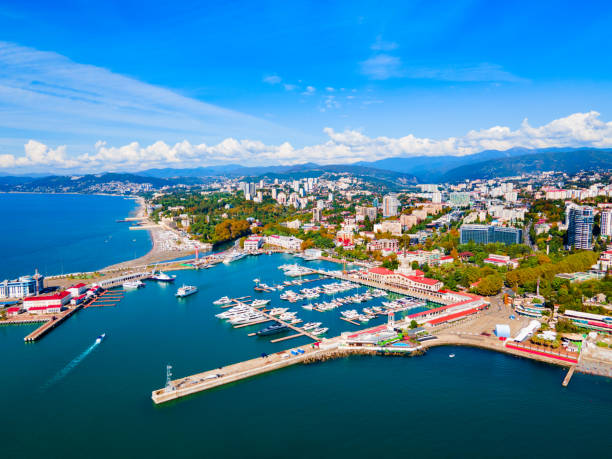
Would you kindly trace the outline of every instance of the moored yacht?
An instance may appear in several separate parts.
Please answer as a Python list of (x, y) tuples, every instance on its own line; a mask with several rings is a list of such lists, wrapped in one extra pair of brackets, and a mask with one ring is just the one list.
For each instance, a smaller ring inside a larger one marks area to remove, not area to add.
[(122, 284), (123, 289), (138, 289), (145, 286), (145, 284), (140, 280), (134, 280), (132, 281), (127, 281)]
[(175, 278), (175, 276), (171, 276), (161, 271), (157, 271), (159, 272), (153, 272), (150, 278), (157, 281), (162, 282), (174, 282)]

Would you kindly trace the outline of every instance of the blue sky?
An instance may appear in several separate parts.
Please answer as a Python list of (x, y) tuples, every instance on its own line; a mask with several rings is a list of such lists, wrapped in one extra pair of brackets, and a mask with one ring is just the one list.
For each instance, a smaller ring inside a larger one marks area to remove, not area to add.
[(417, 154), (467, 154), (491, 147), (575, 145), (611, 146), (612, 63), (611, 8), (607, 2), (497, 2), (484, 1), (314, 2), (182, 2), (76, 1), (36, 2), (3, 0), (0, 8), (0, 170), (47, 169), (138, 169), (141, 164), (172, 167), (238, 162), (251, 164), (306, 161), (334, 162)]

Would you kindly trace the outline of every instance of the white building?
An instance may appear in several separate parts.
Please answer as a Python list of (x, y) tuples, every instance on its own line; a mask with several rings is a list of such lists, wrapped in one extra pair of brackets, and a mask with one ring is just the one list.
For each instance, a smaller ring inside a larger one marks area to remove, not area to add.
[(601, 212), (601, 237), (608, 237), (612, 236), (612, 210), (605, 210)]
[(297, 251), (301, 250), (301, 247), (303, 240), (290, 236), (271, 235), (266, 237), (266, 243), (276, 246), (284, 248), (289, 250), (293, 250)]
[(263, 244), (263, 237), (254, 235), (252, 235), (247, 238), (244, 243), (244, 250), (247, 251), (257, 251)]

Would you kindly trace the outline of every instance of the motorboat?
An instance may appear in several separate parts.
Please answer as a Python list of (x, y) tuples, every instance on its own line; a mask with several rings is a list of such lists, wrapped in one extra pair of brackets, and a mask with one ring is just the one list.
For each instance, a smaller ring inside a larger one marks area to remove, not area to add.
[(153, 280), (161, 282), (174, 282), (175, 278), (175, 276), (171, 276), (161, 271), (157, 271), (152, 273), (150, 278)]
[(317, 328), (310, 332), (312, 334), (318, 336), (325, 334), (329, 329), (324, 327), (322, 328)]
[(103, 333), (97, 337), (95, 342), (96, 344), (100, 344), (104, 339), (105, 337), (105, 333)]
[(213, 304), (218, 305), (223, 305), (230, 304), (232, 301), (229, 297), (225, 296), (213, 302)]
[(256, 299), (251, 304), (252, 307), (259, 307), (267, 305), (272, 300)]
[(302, 329), (306, 331), (315, 329), (321, 326), (322, 323), (320, 322), (311, 322), (304, 324), (302, 327)]
[(198, 290), (197, 286), (183, 285), (177, 291), (175, 295), (177, 297), (182, 298), (193, 294), (197, 292)]
[(140, 280), (134, 280), (132, 281), (127, 281), (122, 284), (123, 289), (138, 289), (143, 287), (146, 285)]

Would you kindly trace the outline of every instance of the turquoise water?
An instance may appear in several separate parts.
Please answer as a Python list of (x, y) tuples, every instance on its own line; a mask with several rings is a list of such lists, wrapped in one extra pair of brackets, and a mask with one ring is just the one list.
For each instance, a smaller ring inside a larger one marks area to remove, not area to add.
[(35, 269), (46, 275), (94, 270), (146, 254), (152, 245), (147, 231), (129, 231), (129, 223), (116, 223), (117, 219), (125, 218), (134, 212), (137, 206), (134, 200), (113, 196), (46, 194), (10, 194), (0, 193), (0, 208), (2, 212), (2, 224), (0, 228), (0, 239), (2, 243), (2, 262), (0, 266), (0, 280), (33, 273)]
[[(177, 271), (176, 286), (147, 282), (146, 288), (127, 292), (117, 307), (90, 308), (79, 312), (37, 343), (25, 344), (22, 339), (34, 326), (0, 326), (3, 438), (0, 444), (0, 457), (56, 457), (66, 458), (151, 457), (236, 458), (337, 457), (366, 458), (386, 456), (453, 457), (515, 457), (520, 454), (555, 458), (587, 453), (603, 455), (610, 447), (612, 388), (610, 380), (576, 374), (567, 388), (560, 386), (565, 372), (560, 368), (478, 349), (437, 347), (421, 357), (353, 357), (311, 365), (292, 367), (159, 406), (150, 401), (150, 391), (164, 386), (166, 364), (173, 364), (176, 378), (308, 342), (301, 338), (271, 345), (268, 338), (247, 337), (255, 328), (233, 329), (213, 316), (222, 309), (211, 302), (222, 296), (256, 295), (273, 299), (272, 306), (291, 307), (305, 321), (321, 321), (334, 333), (358, 328), (338, 319), (339, 310), (320, 313), (278, 300), (279, 292), (256, 294), (252, 288), (256, 277), (269, 284), (284, 279), (278, 265), (297, 260), (285, 255), (262, 255), (200, 271)], [(199, 286), (200, 292), (182, 300), (174, 298), (175, 289), (183, 282)], [(100, 345), (93, 347), (96, 336), (104, 332), (108, 335)], [(315, 262), (326, 268), (335, 265)]]

